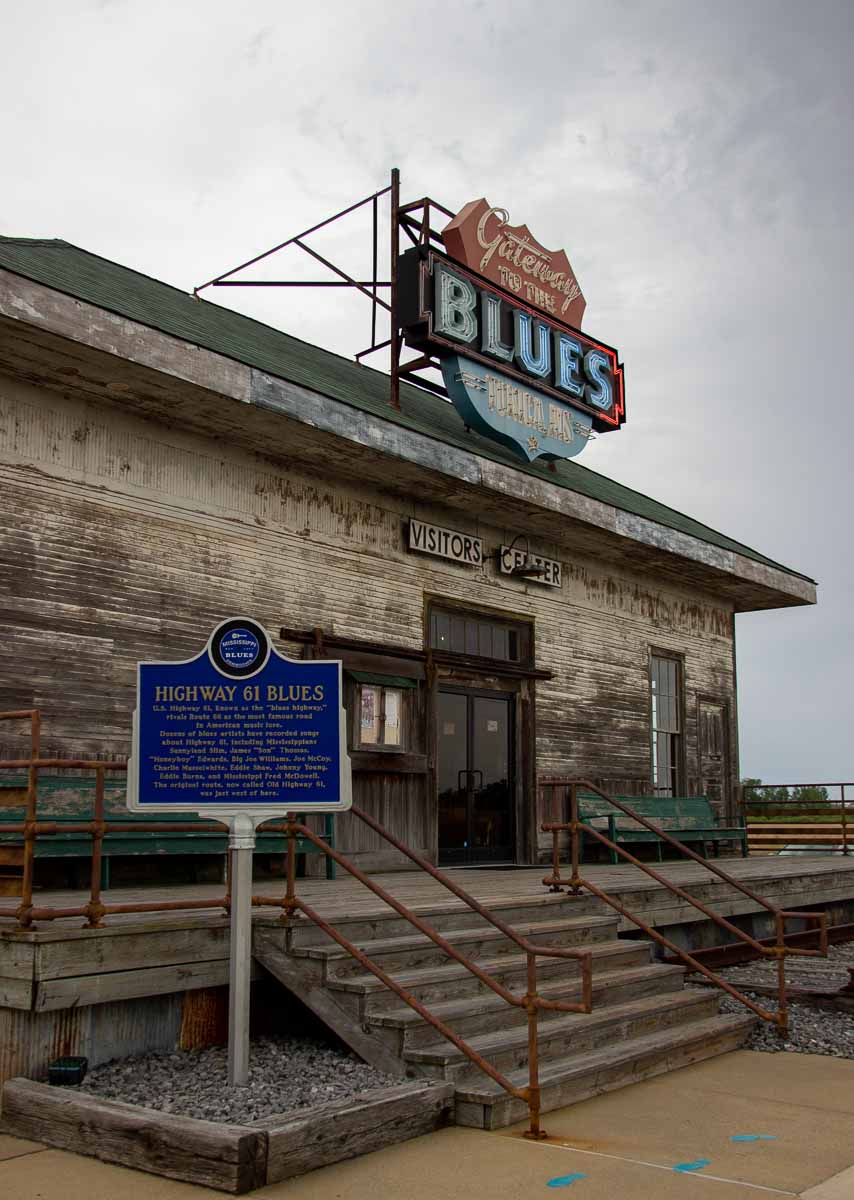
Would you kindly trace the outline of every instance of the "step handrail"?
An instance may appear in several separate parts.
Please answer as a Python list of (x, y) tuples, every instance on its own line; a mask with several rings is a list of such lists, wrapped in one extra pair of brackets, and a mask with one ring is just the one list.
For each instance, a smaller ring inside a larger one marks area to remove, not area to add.
[[(828, 945), (827, 912), (794, 912), (780, 908), (707, 859), (703, 858), (663, 828), (585, 779), (551, 777), (541, 781), (541, 787), (552, 788), (553, 816), (560, 817), (557, 789), (564, 788), (569, 805), (569, 821), (554, 820), (541, 823), (541, 830), (552, 833), (552, 874), (542, 880), (553, 892), (567, 888), (574, 896), (586, 889), (688, 964), (692, 971), (698, 972), (764, 1020), (776, 1025), (782, 1037), (788, 1034), (789, 1018), (784, 959), (789, 955), (804, 957), (826, 957)], [(649, 925), (601, 888), (580, 875), (580, 835), (589, 835), (652, 878), (671, 893), (684, 900), (753, 949), (758, 956), (776, 958), (778, 966), (778, 1009), (775, 1014), (763, 1008), (701, 963), (696, 958)], [(595, 793), (625, 815), (759, 905), (774, 917), (776, 942), (770, 946), (763, 944), (612, 840), (595, 827), (579, 819), (578, 789)], [(785, 924), (788, 918), (803, 919), (818, 925), (819, 946), (817, 950), (798, 949), (787, 944)], [(561, 876), (559, 839), (562, 831), (570, 834), (571, 876), (568, 881)]]
[[(253, 906), (280, 905), (286, 920), (302, 912), (512, 1096), (527, 1102), (531, 1124), (526, 1136), (537, 1138), (545, 1136), (540, 1127), (540, 1093), (538, 1069), (538, 1015), (541, 1010), (588, 1013), (592, 1010), (592, 952), (588, 950), (534, 945), (483, 906), (440, 871), (401, 842), (356, 806), (351, 812), (524, 950), (526, 956), (527, 992), (517, 996), (478, 967), (427, 924), (369, 878), (304, 824), (298, 823), (292, 811), (284, 828), (278, 821), (266, 827), (288, 833), (287, 889), (284, 901), (254, 895)], [(101, 887), (101, 864), (104, 835), (128, 824), (105, 819), (105, 772), (127, 772), (128, 763), (93, 759), (48, 758), (40, 756), (41, 714), (39, 709), (0, 711), (0, 720), (30, 721), (30, 757), (0, 760), (0, 769), (24, 769), (28, 772), (23, 820), (0, 826), (0, 832), (22, 833), (23, 867), (20, 904), (14, 909), (0, 905), (0, 919), (12, 918), (22, 930), (31, 930), (35, 920), (51, 921), (71, 917), (86, 917), (87, 928), (100, 928), (107, 916), (118, 913), (177, 912), (231, 906), (231, 875), (228, 871), (225, 897), (188, 900), (123, 903), (103, 903)], [(295, 894), (296, 839), (300, 834), (360, 881), (511, 1006), (524, 1008), (528, 1019), (529, 1081), (527, 1087), (517, 1087), (506, 1077)], [(38, 773), (46, 767), (93, 771), (95, 775), (94, 819), (61, 827), (92, 835), (89, 900), (85, 905), (35, 906), (33, 902), (35, 846), (38, 836), (53, 834), (59, 827), (56, 822), (38, 820)], [(543, 999), (537, 992), (537, 956), (576, 959), (580, 962), (581, 1003)], [(135, 832), (178, 831), (185, 828), (198, 832), (199, 824), (133, 822)], [(210, 828), (223, 828), (216, 821)]]
[[(286, 829), (288, 840), (286, 890), (283, 900), (267, 897), (253, 897), (253, 905), (279, 907), (282, 911), (282, 921), (289, 924), (301, 912), (449, 1041), (466, 1057), (513, 1097), (525, 1101), (529, 1112), (529, 1127), (524, 1136), (537, 1140), (547, 1136), (540, 1126), (541, 1092), (539, 1081), (538, 1022), (540, 1010), (590, 1014), (592, 1007), (592, 950), (567, 947), (540, 946), (519, 934), (435, 867), (413, 851), (357, 806), (353, 806), (350, 811), (398, 849), (522, 949), (526, 957), (526, 991), (518, 995), (510, 991), (450, 943), (435, 929), (360, 869), (339, 850), (330, 846), (312, 830), (289, 814)], [(508, 1004), (525, 1010), (528, 1024), (528, 1085), (519, 1088), (360, 949), (296, 894), (296, 843), (298, 838), (309, 840), (329, 857)], [(578, 1003), (547, 999), (539, 995), (537, 985), (537, 960), (538, 956), (579, 960), (581, 976), (581, 998)]]

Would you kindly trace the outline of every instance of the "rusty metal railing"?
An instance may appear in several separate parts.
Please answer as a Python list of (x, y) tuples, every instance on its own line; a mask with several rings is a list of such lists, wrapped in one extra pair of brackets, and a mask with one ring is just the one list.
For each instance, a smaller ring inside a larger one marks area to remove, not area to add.
[[(287, 826), (288, 843), (286, 892), (283, 900), (267, 897), (254, 897), (253, 904), (281, 907), (283, 921), (289, 922), (301, 912), (449, 1041), (466, 1057), (510, 1095), (525, 1102), (529, 1113), (529, 1127), (524, 1136), (537, 1140), (547, 1136), (540, 1126), (541, 1094), (539, 1079), (538, 1025), (540, 1010), (590, 1014), (593, 1003), (591, 950), (566, 947), (540, 946), (532, 943), (480, 903), (443, 872), (403, 843), (355, 804), (350, 812), (519, 947), (526, 956), (526, 992), (515, 994), (453, 946), (436, 930), (334, 848), (327, 844), (305, 825), (291, 818)], [(519, 1088), (428, 1009), (423, 1004), (296, 894), (295, 846), (297, 837), (306, 838), (403, 918), (508, 1004), (526, 1011), (528, 1032), (528, 1085)], [(537, 987), (537, 960), (538, 956), (578, 960), (581, 974), (581, 999), (579, 1003), (546, 999), (539, 995)]]
[[(542, 831), (552, 833), (552, 875), (544, 878), (543, 883), (555, 892), (566, 888), (576, 896), (586, 889), (685, 962), (692, 971), (700, 974), (764, 1020), (776, 1025), (782, 1037), (788, 1033), (789, 1017), (785, 970), (785, 956), (824, 957), (828, 953), (827, 914), (823, 912), (792, 912), (777, 907), (712, 862), (702, 857), (667, 831), (586, 780), (551, 778), (541, 781), (541, 788), (551, 790), (553, 820), (541, 824)], [(753, 1001), (690, 954), (645, 922), (604, 890), (580, 874), (580, 838), (582, 834), (590, 836), (648, 875), (663, 887), (700, 911), (711, 921), (751, 947), (758, 956), (776, 958), (778, 974), (778, 1010), (774, 1014)], [(776, 941), (771, 947), (763, 944), (612, 840), (599, 829), (579, 819), (578, 789), (593, 793), (688, 858), (702, 866), (773, 916)], [(786, 944), (786, 922), (788, 918), (804, 920), (817, 926), (819, 945), (817, 950), (798, 949)], [(570, 838), (571, 877), (567, 880), (560, 875), (560, 833), (568, 833)], [(559, 789), (569, 805), (569, 821), (561, 820)]]
[[(591, 949), (535, 945), (475, 899), (448, 876), (404, 844), (355, 805), (350, 812), (521, 949), (526, 957), (526, 992), (515, 994), (446, 940), (433, 928), (290, 813), (285, 821), (264, 823), (263, 829), (287, 834), (286, 885), (283, 899), (253, 895), (253, 907), (280, 907), (283, 921), (292, 922), (301, 913), (400, 998), (506, 1092), (527, 1104), (529, 1113), (527, 1137), (538, 1139), (546, 1136), (540, 1125), (541, 1095), (539, 1080), (538, 1022), (541, 1011), (591, 1013), (593, 1002)], [(0, 713), (0, 719), (27, 719), (31, 721), (30, 758), (0, 760), (0, 769), (26, 769), (28, 779), (24, 821), (0, 824), (0, 833), (21, 833), (24, 846), (21, 898), (18, 907), (0, 906), (0, 918), (13, 919), (22, 930), (32, 928), (34, 922), (85, 916), (87, 928), (99, 928), (110, 914), (154, 913), (230, 907), (230, 884), (222, 897), (193, 900), (105, 903), (101, 894), (101, 862), (104, 836), (112, 832), (224, 832), (223, 823), (106, 820), (104, 808), (106, 772), (127, 772), (123, 762), (40, 757), (40, 714), (37, 709)], [(518, 1087), (315, 910), (296, 894), (296, 839), (307, 839), (507, 1004), (525, 1010), (528, 1030), (528, 1085)], [(90, 895), (87, 904), (59, 907), (36, 906), (33, 901), (35, 846), (38, 837), (58, 833), (84, 833), (92, 836)], [(38, 771), (50, 769), (67, 768), (95, 772), (94, 820), (68, 823), (38, 820)], [(576, 1002), (546, 999), (538, 994), (537, 957), (575, 959), (580, 965), (580, 1001)]]
[[(35, 920), (48, 921), (79, 916), (87, 918), (87, 927), (100, 927), (108, 914), (161, 912), (229, 907), (228, 896), (218, 899), (142, 902), (122, 904), (106, 904), (102, 902), (101, 871), (104, 835), (113, 832), (225, 832), (226, 828), (222, 823), (134, 821), (107, 821), (104, 815), (106, 773), (126, 773), (128, 764), (118, 761), (40, 757), (41, 717), (39, 710), (0, 711), (0, 720), (30, 720), (30, 754), (27, 759), (0, 759), (0, 769), (27, 770), (27, 785), (23, 821), (0, 823), (0, 834), (20, 833), (23, 843), (23, 855), (20, 903), (14, 908), (0, 904), (0, 918), (12, 918), (23, 929), (31, 928)], [(35, 905), (33, 900), (35, 852), (37, 837), (58, 834), (89, 834), (92, 838), (90, 893), (87, 904), (54, 908)], [(92, 821), (74, 822), (39, 821), (38, 816), (38, 777), (40, 771), (59, 769), (95, 772), (95, 791)]]

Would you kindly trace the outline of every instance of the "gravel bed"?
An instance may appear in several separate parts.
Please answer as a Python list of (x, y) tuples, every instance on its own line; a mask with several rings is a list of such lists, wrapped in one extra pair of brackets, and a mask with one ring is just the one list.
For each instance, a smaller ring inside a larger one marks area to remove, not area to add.
[(399, 1084), (403, 1081), (378, 1071), (347, 1052), (315, 1040), (283, 1036), (271, 1036), (252, 1041), (249, 1087), (227, 1087), (227, 1049), (223, 1047), (155, 1054), (141, 1054), (105, 1063), (91, 1070), (77, 1091), (175, 1114), (218, 1122), (246, 1124), (272, 1115), (319, 1104), (345, 1099), (371, 1089)]
[[(786, 959), (786, 974), (790, 985), (836, 991), (849, 981), (848, 967), (854, 967), (854, 942), (829, 945), (827, 957), (811, 958), (792, 956)], [(752, 984), (776, 984), (777, 974), (776, 961), (766, 958), (742, 965), (724, 968), (717, 972), (725, 979), (741, 989)]]
[[(745, 1044), (746, 1049), (777, 1053), (782, 1051), (823, 1055), (854, 1060), (854, 1015), (844, 1012), (820, 1009), (797, 1003), (789, 1003), (789, 1034), (785, 1040), (780, 1037), (775, 1026), (761, 1019)], [(724, 994), (721, 1003), (721, 1011), (743, 1015), (750, 1012), (745, 1006)], [(773, 999), (744, 990), (744, 994), (770, 1012), (777, 1012), (777, 1003)]]

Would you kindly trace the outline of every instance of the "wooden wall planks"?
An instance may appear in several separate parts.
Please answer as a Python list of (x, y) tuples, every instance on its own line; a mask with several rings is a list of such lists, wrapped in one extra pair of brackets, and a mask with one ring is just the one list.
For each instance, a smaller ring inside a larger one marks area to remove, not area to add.
[[(135, 664), (139, 659), (187, 656), (198, 651), (216, 621), (237, 611), (254, 615), (272, 629), (321, 627), (349, 636), (422, 647), (425, 596), (443, 596), (534, 621), (537, 666), (552, 670), (553, 678), (536, 684), (536, 763), (539, 774), (583, 774), (626, 790), (648, 790), (650, 773), (648, 660), (651, 646), (685, 656), (687, 789), (696, 787), (699, 776), (696, 697), (713, 696), (728, 704), (730, 793), (738, 777), (731, 605), (699, 591), (659, 585), (653, 578), (579, 557), (556, 525), (553, 542), (531, 547), (564, 563), (562, 589), (543, 588), (498, 574), (491, 562), (478, 571), (405, 551), (404, 522), (410, 514), (482, 536), (489, 552), (523, 530), (482, 525), (473, 512), (403, 500), (369, 485), (359, 488), (336, 482), (333, 459), (325, 479), (201, 437), (0, 375), (0, 474), (5, 502), (0, 513), (0, 594), (10, 635), (0, 641), (0, 708), (40, 707), (44, 716), (45, 753), (123, 757), (128, 752)], [(357, 780), (358, 800), (419, 850), (436, 843), (430, 774), (404, 776), (365, 775)], [(382, 865), (381, 845), (353, 821), (341, 820), (339, 845)], [(24, 743), (0, 725), (0, 756), (19, 752)]]

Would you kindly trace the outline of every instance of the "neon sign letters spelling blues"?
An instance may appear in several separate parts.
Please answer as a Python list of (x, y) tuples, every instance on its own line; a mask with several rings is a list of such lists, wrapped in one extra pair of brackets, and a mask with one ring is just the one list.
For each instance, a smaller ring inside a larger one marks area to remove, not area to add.
[[(523, 310), (510, 305), (513, 333), (511, 342), (504, 342), (502, 335), (502, 308), (508, 302), (484, 290), (480, 292), (468, 278), (437, 261), (434, 268), (435, 294), (434, 330), (462, 343), (479, 345), (481, 352), (501, 362), (514, 363), (529, 376), (550, 382), (554, 387), (603, 411), (613, 409), (613, 385), (609, 373), (609, 359), (601, 348), (595, 347), (584, 350), (579, 337)], [(480, 323), (476, 317), (480, 306)]]

